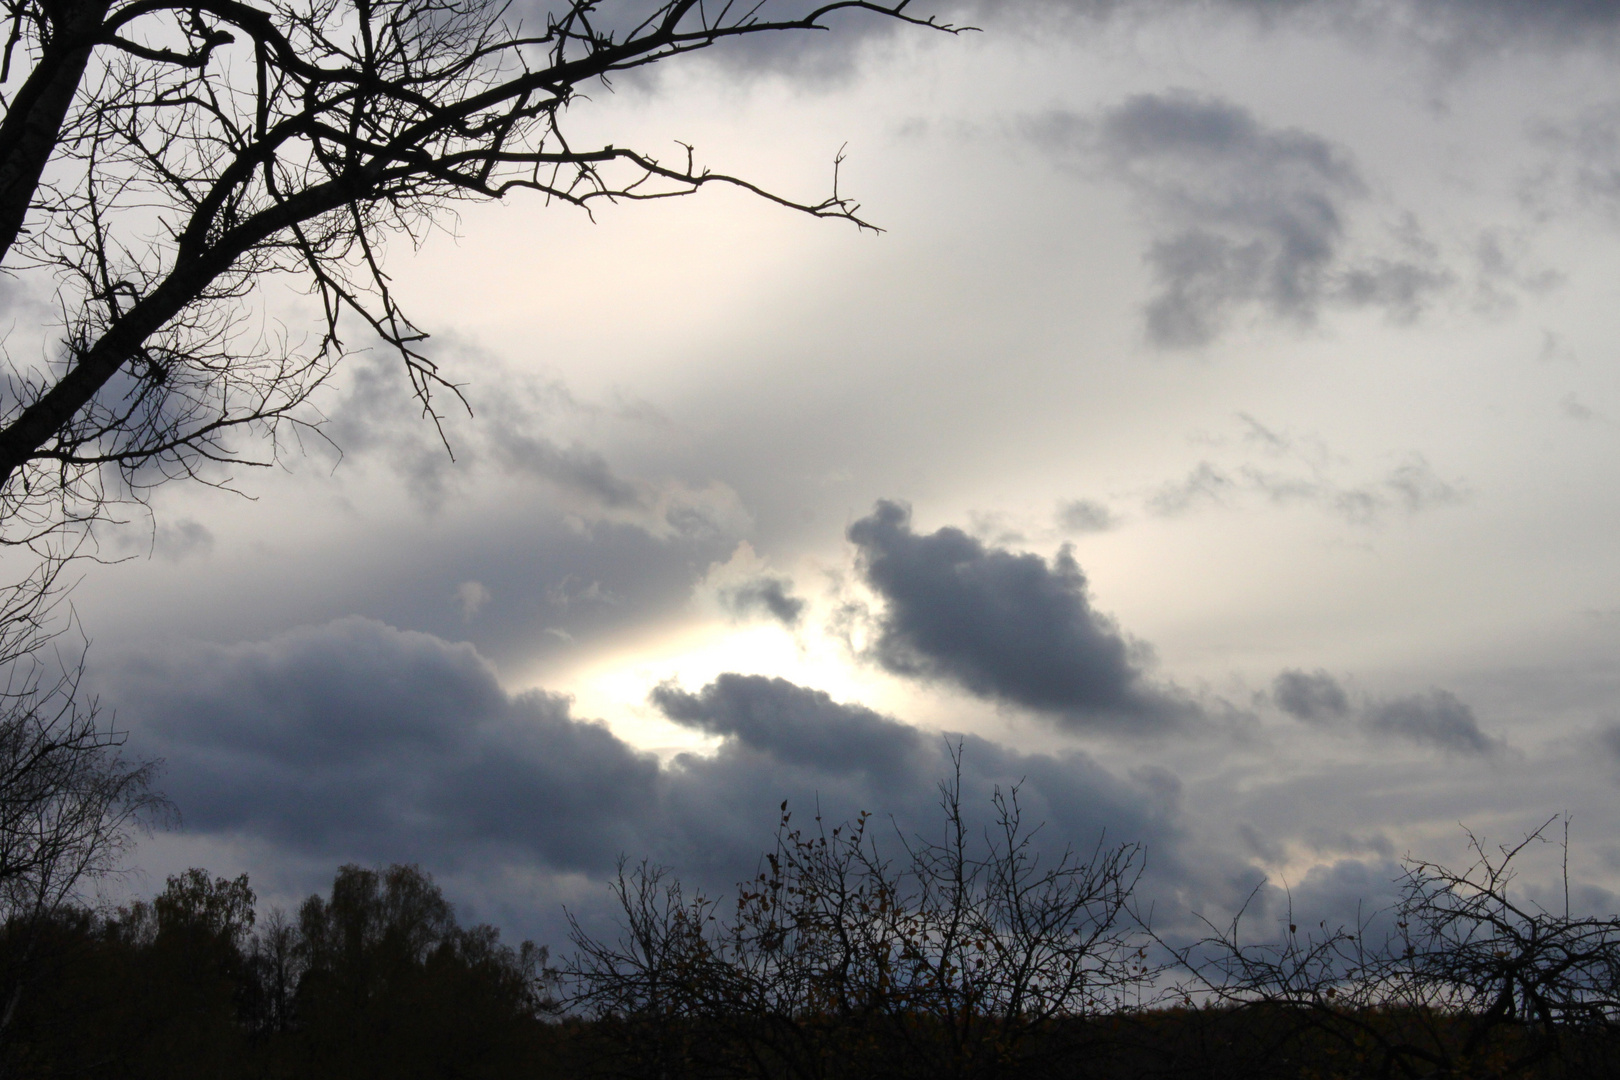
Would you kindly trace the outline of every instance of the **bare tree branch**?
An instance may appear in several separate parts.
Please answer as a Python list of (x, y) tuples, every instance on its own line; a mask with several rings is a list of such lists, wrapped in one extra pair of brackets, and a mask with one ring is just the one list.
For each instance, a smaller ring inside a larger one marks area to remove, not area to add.
[[(214, 0), (182, 4), (168, 0), (7, 0), (13, 35), (6, 55), (27, 57), (29, 71), (8, 97), (0, 134), (0, 266), (55, 274), (63, 333), (60, 352), (44, 370), (12, 370), (0, 394), (0, 541), (27, 541), (54, 518), (89, 517), (109, 492), (100, 470), (112, 466), (129, 492), (220, 462), (263, 464), (276, 459), (278, 433), (318, 424), (308, 399), (345, 353), (344, 330), (350, 317), (398, 353), (426, 415), (438, 421), (437, 392), (460, 393), (421, 347), (425, 336), (390, 290), (382, 252), (390, 236), (415, 241), (457, 201), (530, 192), (576, 206), (678, 197), (714, 184), (736, 187), (792, 210), (873, 228), (837, 184), (820, 200), (795, 199), (698, 164), (690, 147), (675, 161), (619, 145), (577, 147), (565, 135), (562, 119), (585, 85), (738, 37), (825, 30), (835, 14), (861, 14), (954, 32), (959, 29), (910, 12), (910, 0), (837, 0), (794, 7), (793, 0), (713, 7), (691, 0), (665, 0), (624, 30), (610, 24), (623, 6), (613, 0), (569, 0), (546, 10), (542, 27), (526, 32), (497, 0)], [(270, 278), (302, 281), (319, 299), (323, 322), (311, 348), (253, 334), (249, 314), (256, 291)]]

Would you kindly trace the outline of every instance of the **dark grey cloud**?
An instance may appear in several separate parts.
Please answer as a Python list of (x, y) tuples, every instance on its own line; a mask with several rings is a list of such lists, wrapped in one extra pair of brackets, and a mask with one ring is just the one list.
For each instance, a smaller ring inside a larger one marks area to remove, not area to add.
[[(1620, 27), (1620, 3), (1611, 0), (1301, 0), (1092, 0), (938, 0), (911, 7), (912, 14), (980, 25), (990, 30), (1038, 17), (1043, 27), (1051, 27), (1051, 15), (1076, 17), (1087, 22), (1108, 19), (1152, 20), (1184, 14), (1251, 19), (1258, 25), (1278, 25), (1289, 20), (1309, 19), (1315, 27), (1366, 30), (1415, 38), (1436, 49), (1481, 48), (1523, 43), (1567, 44), (1585, 42)], [(612, 0), (601, 5), (601, 17), (622, 28), (660, 6), (655, 0)], [(768, 0), (762, 7), (764, 14), (803, 11), (815, 5), (803, 0)], [(890, 24), (855, 14), (846, 20), (855, 31), (883, 33)], [(552, 0), (531, 0), (524, 10), (539, 12), (560, 10), (561, 4)]]
[(1059, 529), (1071, 533), (1085, 533), (1107, 531), (1117, 526), (1117, 518), (1107, 506), (1097, 501), (1086, 499), (1078, 499), (1061, 503), (1057, 509), (1056, 518)]
[(825, 692), (802, 687), (780, 678), (724, 674), (694, 695), (671, 684), (660, 685), (651, 693), (651, 701), (672, 721), (716, 735), (736, 737), (743, 746), (785, 760), (817, 762), (818, 766), (836, 771), (879, 770), (887, 774), (915, 762), (925, 740), (920, 732), (859, 705), (837, 703)]
[[(1413, 20), (1407, 33), (1416, 33), (1443, 57), (1462, 62), (1474, 56), (1527, 47), (1556, 48), (1612, 44), (1620, 23), (1620, 3), (1607, 0), (1405, 0), (1403, 13)], [(1361, 3), (1358, 14), (1363, 24), (1376, 16), (1377, 4)]]
[(1171, 724), (1183, 710), (1168, 695), (1149, 686), (1141, 668), (1142, 648), (1127, 641), (1111, 619), (1090, 607), (1085, 577), (1067, 546), (1049, 563), (1039, 556), (992, 547), (953, 527), (922, 535), (912, 531), (909, 507), (885, 500), (849, 527), (848, 538), (856, 545), (863, 579), (885, 601), (871, 655), (888, 670), (905, 675), (946, 679), (981, 697), (1034, 710), (1072, 728), (1109, 726), (1124, 730), (1157, 730)]
[(1350, 708), (1349, 696), (1332, 676), (1321, 670), (1309, 673), (1297, 670), (1286, 670), (1279, 674), (1273, 682), (1272, 695), (1278, 706), (1284, 711), (1297, 719), (1316, 722), (1340, 719), (1348, 715)]
[(1394, 738), (1450, 753), (1471, 756), (1495, 756), (1506, 749), (1506, 743), (1483, 732), (1471, 707), (1449, 691), (1433, 689), (1426, 693), (1386, 699), (1363, 699), (1353, 707), (1350, 696), (1335, 677), (1320, 669), (1309, 673), (1298, 670), (1285, 670), (1275, 678), (1271, 692), (1272, 700), (1287, 714), (1306, 723), (1329, 724), (1347, 720), (1358, 713), (1361, 731), (1374, 739)]
[(736, 547), (736, 538), (695, 533), (658, 536), (639, 524), (607, 520), (581, 520), (536, 502), (440, 519), (444, 523), (383, 542), (322, 551), (319, 560), (305, 563), (293, 579), (251, 576), (194, 589), (194, 602), (202, 609), (186, 625), (206, 619), (207, 632), (224, 637), (268, 634), (283, 626), (329, 621), (352, 613), (473, 643), (498, 664), (529, 664), (552, 660), (569, 651), (635, 627), (684, 616), (705, 566), (724, 558)]
[(1289, 914), (1304, 937), (1315, 931), (1318, 936), (1338, 929), (1365, 930), (1373, 941), (1394, 930), (1394, 914), (1401, 895), (1402, 865), (1393, 858), (1373, 859), (1344, 858), (1325, 865), (1313, 866), (1298, 883), (1290, 883), (1287, 897), (1272, 896), (1270, 907), (1278, 915)]
[(649, 809), (659, 771), (656, 759), (633, 751), (602, 727), (573, 721), (565, 699), (539, 693), (508, 696), (474, 648), (354, 617), (256, 643), (201, 649), (185, 657), (152, 657), (123, 671), (117, 695), (139, 738), (168, 761), (167, 786), (191, 831), (245, 833), (278, 844), (327, 854), (350, 850), (371, 861), (439, 856), (468, 841), (517, 843), (559, 868), (595, 865), (601, 848), (617, 848), (633, 838), (624, 823)]
[(1620, 762), (1620, 724), (1610, 724), (1600, 729), (1596, 734), (1596, 740), (1599, 747), (1618, 762)]
[[(165, 785), (190, 833), (248, 842), (307, 861), (415, 861), (452, 875), (519, 873), (604, 875), (621, 854), (667, 863), (708, 889), (725, 889), (753, 872), (785, 798), (804, 820), (817, 810), (831, 824), (867, 809), (906, 832), (935, 826), (938, 783), (952, 769), (945, 739), (780, 679), (727, 675), (694, 692), (667, 683), (653, 691), (652, 702), (673, 721), (722, 737), (714, 755), (682, 754), (666, 764), (629, 746), (603, 726), (571, 717), (568, 699), (544, 693), (507, 694), (474, 648), (357, 617), (239, 645), (196, 645), (131, 661), (105, 677), (105, 689), (142, 752), (166, 759)], [(1101, 835), (1150, 842), (1159, 867), (1177, 866), (1179, 784), (1163, 769), (1122, 779), (1082, 753), (1026, 754), (972, 736), (962, 738), (963, 797), (978, 814), (994, 788), (1019, 785), (1030, 820), (1048, 822), (1042, 843), (1089, 845)]]
[(1216, 337), (1235, 307), (1254, 301), (1278, 316), (1307, 324), (1314, 320), (1344, 233), (1342, 202), (1363, 195), (1363, 183), (1346, 154), (1319, 137), (1301, 131), (1267, 129), (1239, 105), (1185, 94), (1135, 96), (1105, 115), (1099, 126), (1099, 147), (1117, 169), (1153, 206), (1151, 213), (1173, 219), (1176, 231), (1155, 241), (1146, 256), (1161, 289), (1145, 310), (1149, 338), (1162, 346), (1201, 345)]
[(1267, 127), (1241, 105), (1185, 92), (1135, 95), (1095, 119), (1057, 111), (1029, 123), (1028, 137), (1066, 163), (1088, 172), (1100, 171), (1127, 184), (1136, 195), (1155, 237), (1144, 256), (1158, 288), (1144, 311), (1148, 340), (1163, 348), (1197, 347), (1215, 340), (1239, 312), (1252, 309), (1297, 326), (1310, 326), (1326, 306), (1376, 307), (1396, 319), (1411, 319), (1449, 278), (1414, 234), (1401, 238), (1399, 257), (1357, 255), (1348, 241), (1350, 208), (1367, 197), (1367, 189), (1348, 152), (1315, 134), (1297, 129)]
[(722, 588), (718, 595), (722, 604), (736, 614), (744, 616), (763, 613), (786, 626), (792, 627), (798, 624), (806, 607), (806, 601), (792, 594), (792, 582), (787, 578), (764, 576), (738, 585)]
[(1100, 22), (1123, 20), (1146, 22), (1190, 14), (1202, 18), (1246, 20), (1257, 28), (1297, 27), (1352, 35), (1356, 41), (1396, 41), (1416, 45), (1448, 65), (1525, 48), (1560, 49), (1611, 44), (1620, 25), (1620, 4), (1610, 0), (1268, 0), (1047, 0), (965, 0), (948, 8), (991, 29), (1033, 21), (1049, 33), (1056, 19), (1068, 18), (1070, 28), (1081, 31)]
[(1416, 743), (1459, 754), (1488, 756), (1501, 752), (1502, 744), (1482, 731), (1472, 708), (1450, 692), (1436, 689), (1424, 694), (1399, 698), (1372, 705), (1368, 711), (1366, 723), (1371, 732), (1395, 736)]

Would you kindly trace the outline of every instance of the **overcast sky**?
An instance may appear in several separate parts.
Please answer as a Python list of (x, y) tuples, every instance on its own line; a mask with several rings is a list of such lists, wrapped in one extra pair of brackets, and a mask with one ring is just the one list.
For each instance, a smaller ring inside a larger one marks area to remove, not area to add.
[[(522, 198), (463, 210), (419, 247), (388, 251), (397, 289), (475, 410), (450, 422), (451, 460), (384, 352), (353, 358), (321, 401), (335, 444), (236, 478), (242, 496), (171, 484), (105, 546), (131, 559), (89, 571), (76, 596), (100, 691), (141, 753), (160, 756), (185, 824), (139, 848), (149, 886), (187, 865), (250, 875), (266, 898), (292, 903), (346, 862), (418, 861), (469, 913), (530, 935), (554, 933), (560, 903), (591, 911), (618, 856), (654, 859), (717, 889), (751, 872), (783, 801), (834, 820), (865, 808), (905, 829), (929, 829), (947, 736), (961, 737), (970, 798), (1018, 781), (1048, 843), (1143, 840), (1164, 919), (1228, 910), (1263, 878), (1332, 916), (1387, 897), (1402, 855), (1458, 858), (1466, 828), (1508, 841), (1567, 810), (1578, 903), (1614, 908), (1620, 883), (1620, 145), (1620, 4), (1604, 2), (997, 3), (933, 9), (984, 28), (961, 37), (850, 21), (835, 34), (682, 58), (576, 106), (575, 138), (679, 153), (793, 196), (820, 198), (843, 147), (839, 182), (883, 235), (801, 216), (733, 191), (582, 213)], [(308, 319), (298, 299), (271, 299), (275, 319)]]

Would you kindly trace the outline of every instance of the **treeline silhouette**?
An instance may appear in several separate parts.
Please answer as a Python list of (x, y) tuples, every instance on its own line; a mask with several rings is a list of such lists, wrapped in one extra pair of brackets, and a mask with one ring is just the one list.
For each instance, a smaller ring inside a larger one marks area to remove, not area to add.
[(0, 934), (0, 1067), (11, 1077), (225, 1078), (422, 1077), (785, 1078), (1313, 1078), (1350, 1077), (1545, 1078), (1620, 1076), (1620, 923), (1528, 906), (1508, 888), (1521, 846), (1495, 850), (1474, 842), (1475, 861), (1464, 871), (1411, 862), (1387, 930), (1316, 927), (1246, 944), (1238, 920), (1196, 942), (1162, 941), (1133, 906), (1143, 852), (1132, 844), (1038, 853), (1013, 791), (995, 796), (990, 827), (969, 826), (955, 781), (941, 786), (942, 839), (898, 838), (889, 859), (860, 818), (845, 827), (796, 826), (785, 804), (776, 840), (756, 875), (724, 903), (691, 893), (665, 869), (622, 864), (613, 884), (620, 932), (605, 939), (574, 923), (568, 954), (556, 962), (535, 944), (506, 945), (491, 926), (463, 926), (431, 877), (416, 866), (340, 867), (329, 894), (258, 921), (248, 878), (222, 879), (196, 869), (170, 879), (158, 897), (109, 912), (68, 906), (41, 920), (13, 919)]
[(537, 974), (544, 955), (531, 944), (509, 948), (490, 926), (461, 927), (439, 888), (416, 866), (394, 866), (382, 872), (345, 865), (338, 871), (329, 897), (311, 896), (291, 920), (275, 914), (255, 927), (254, 895), (245, 876), (229, 881), (195, 869), (171, 879), (158, 897), (102, 916), (84, 908), (66, 908), (40, 926), (9, 925), (0, 944), (10, 992), (4, 1066), (17, 1077), (99, 1076), (136, 1078), (245, 1077), (508, 1077), (530, 1073), (549, 1034)]

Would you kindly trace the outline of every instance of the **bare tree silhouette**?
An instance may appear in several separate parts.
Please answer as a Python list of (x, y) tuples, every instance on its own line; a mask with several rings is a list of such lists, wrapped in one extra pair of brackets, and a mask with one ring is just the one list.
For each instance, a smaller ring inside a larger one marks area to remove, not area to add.
[(776, 845), (755, 881), (741, 883), (734, 912), (683, 890), (679, 881), (651, 865), (622, 869), (612, 888), (621, 913), (622, 936), (610, 942), (574, 927), (575, 958), (565, 972), (575, 988), (574, 1007), (619, 1031), (628, 1073), (639, 1075), (982, 1077), (1030, 1075), (1092, 1049), (1094, 1032), (1075, 1022), (1139, 1006), (1155, 975), (1128, 905), (1143, 865), (1140, 845), (1099, 845), (1087, 858), (1069, 848), (1041, 858), (1013, 790), (994, 794), (994, 824), (977, 839), (964, 818), (958, 775), (940, 785), (944, 841), (904, 840), (899, 860), (883, 857), (861, 817), (847, 826), (796, 829), (785, 803)]
[[(521, 191), (575, 205), (675, 197), (714, 184), (738, 187), (797, 211), (869, 227), (837, 185), (822, 200), (799, 201), (699, 165), (690, 147), (672, 160), (621, 145), (578, 145), (565, 134), (564, 116), (588, 85), (740, 37), (826, 29), (830, 17), (847, 12), (954, 30), (908, 11), (911, 0), (826, 0), (822, 3), (576, 0), (545, 6), (532, 27), (499, 0), (6, 0), (11, 30), (0, 64), (0, 266), (48, 270), (56, 276), (62, 347), (43, 365), (10, 365), (0, 399), (0, 533), (13, 542), (39, 540), (92, 513), (108, 494), (103, 469), (116, 469), (126, 492), (197, 471), (206, 461), (268, 462), (288, 432), (310, 422), (300, 409), (342, 356), (345, 318), (352, 317), (398, 352), (426, 415), (438, 419), (435, 392), (456, 390), (420, 347), (424, 336), (390, 291), (383, 250), (392, 237), (414, 241), (456, 201), (498, 199)], [(272, 276), (304, 283), (318, 296), (325, 319), (310, 347), (255, 331), (247, 300)]]

